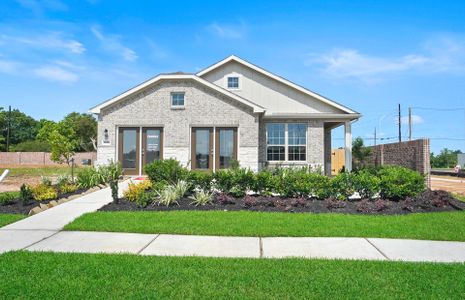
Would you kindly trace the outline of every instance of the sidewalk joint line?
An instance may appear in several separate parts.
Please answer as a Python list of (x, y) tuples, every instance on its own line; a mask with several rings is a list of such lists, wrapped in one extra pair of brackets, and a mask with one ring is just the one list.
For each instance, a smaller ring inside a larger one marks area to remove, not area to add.
[(384, 257), (388, 260), (392, 260), (382, 251), (373, 243), (367, 238), (363, 238), (372, 246)]
[(62, 231), (58, 231), (56, 232), (51, 235), (41, 239), (40, 240), (33, 243), (25, 247), (21, 248), (21, 250), (27, 250), (27, 248), (32, 247), (34, 245), (39, 243), (56, 235)]
[(139, 254), (144, 250), (156, 240), (160, 235), (161, 234), (157, 234), (154, 238), (149, 241), (143, 248), (139, 250), (136, 254)]
[(263, 242), (261, 237), (259, 237), (259, 257), (262, 258), (263, 258)]

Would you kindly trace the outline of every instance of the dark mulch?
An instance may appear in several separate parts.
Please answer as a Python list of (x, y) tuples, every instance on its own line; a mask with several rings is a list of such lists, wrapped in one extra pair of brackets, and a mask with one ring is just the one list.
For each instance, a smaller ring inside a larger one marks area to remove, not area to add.
[[(28, 214), (31, 209), (37, 206), (42, 203), (43, 204), (47, 204), (51, 201), (53, 201), (54, 200), (41, 201), (37, 201), (31, 200), (27, 205), (23, 205), (22, 201), (20, 199), (16, 199), (13, 203), (5, 205), (0, 205), (0, 213), (19, 214)], [(76, 192), (72, 193), (60, 194), (57, 199), (53, 199), (56, 201), (73, 195), (80, 194), (86, 191), (85, 189), (78, 189)]]
[(144, 208), (138, 207), (134, 202), (130, 202), (125, 199), (120, 199), (119, 204), (111, 203), (101, 208), (100, 211), (162, 211), (185, 210), (225, 210), (232, 211), (243, 210), (269, 212), (299, 212), (328, 213), (330, 212), (352, 214), (402, 214), (424, 212), (439, 212), (446, 211), (465, 210), (465, 203), (459, 201), (454, 198), (446, 191), (435, 191), (427, 190), (417, 196), (398, 201), (385, 200), (381, 199), (375, 200), (361, 199), (363, 200), (339, 201), (333, 199), (319, 200), (303, 198), (289, 198), (254, 196), (246, 196), (243, 198), (235, 198), (222, 194), (216, 196), (213, 203), (203, 206), (196, 206), (189, 204), (193, 201), (187, 198), (179, 199), (179, 205), (172, 205), (168, 207), (159, 205), (150, 205)]

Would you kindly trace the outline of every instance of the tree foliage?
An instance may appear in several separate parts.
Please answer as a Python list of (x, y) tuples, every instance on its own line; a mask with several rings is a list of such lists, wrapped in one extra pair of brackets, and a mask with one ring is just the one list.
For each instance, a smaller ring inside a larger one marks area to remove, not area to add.
[(357, 137), (352, 143), (353, 166), (353, 169), (356, 170), (364, 168), (366, 165), (366, 160), (369, 156), (371, 153), (371, 149), (367, 147), (364, 146), (364, 143), (362, 138), (361, 137)]
[(456, 166), (457, 164), (457, 154), (463, 153), (459, 150), (451, 150), (447, 148), (445, 148), (441, 150), (439, 154), (435, 155), (434, 153), (431, 153), (430, 158), (431, 167), (434, 168), (452, 168)]

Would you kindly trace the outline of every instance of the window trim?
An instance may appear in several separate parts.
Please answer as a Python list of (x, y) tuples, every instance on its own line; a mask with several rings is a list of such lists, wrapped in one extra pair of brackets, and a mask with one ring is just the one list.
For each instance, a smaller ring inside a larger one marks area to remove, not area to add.
[[(300, 163), (308, 161), (308, 123), (306, 122), (265, 122), (265, 128), (266, 150), (265, 148), (266, 161), (272, 163)], [(284, 145), (268, 145), (268, 134), (267, 125), (270, 124), (284, 124)], [(295, 144), (290, 145), (289, 143), (288, 124), (301, 124), (305, 126), (305, 145), (293, 145)], [(285, 155), (284, 153), (285, 159), (283, 160), (268, 160), (268, 146), (284, 146), (285, 150)], [(305, 147), (305, 160), (289, 160), (289, 146), (301, 146)]]
[[(171, 92), (170, 95), (170, 105), (171, 109), (184, 109), (185, 107), (185, 100), (186, 102), (185, 92), (181, 91), (177, 92)], [(183, 104), (181, 105), (174, 105), (173, 102), (174, 99), (173, 98), (174, 95), (178, 95), (181, 94), (183, 95)]]

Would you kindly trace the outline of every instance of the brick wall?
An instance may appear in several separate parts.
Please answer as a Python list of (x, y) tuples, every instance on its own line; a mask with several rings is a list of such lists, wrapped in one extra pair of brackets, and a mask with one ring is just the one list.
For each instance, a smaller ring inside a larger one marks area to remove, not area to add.
[(368, 147), (372, 149), (371, 156), (367, 159), (369, 163), (376, 166), (385, 165), (397, 165), (412, 169), (424, 174), (429, 175), (430, 171), (430, 148), (429, 139), (419, 139), (417, 140), (407, 141), (399, 143), (382, 144), (380, 145)]
[[(44, 152), (0, 152), (0, 166), (17, 166), (21, 165), (28, 166), (53, 166), (60, 165), (50, 160), (50, 153)], [(96, 152), (85, 152), (83, 153), (76, 153), (74, 156), (76, 166), (77, 165), (82, 165), (82, 159), (90, 159), (92, 165), (96, 159)]]

